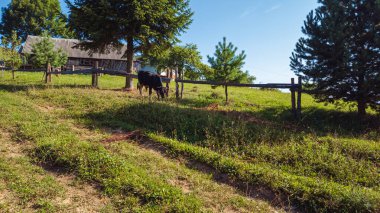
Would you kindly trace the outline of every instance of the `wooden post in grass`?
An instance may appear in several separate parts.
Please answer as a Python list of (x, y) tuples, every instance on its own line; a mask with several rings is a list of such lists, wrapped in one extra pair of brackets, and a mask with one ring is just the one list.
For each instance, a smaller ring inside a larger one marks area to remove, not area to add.
[[(170, 81), (168, 82), (166, 82), (166, 94), (168, 97), (169, 93), (169, 87)], [(166, 78), (170, 78), (170, 74), (168, 74), (172, 72), (171, 71), (170, 69), (166, 69)]]
[[(182, 100), (183, 96), (184, 84), (185, 83), (181, 82), (181, 90), (180, 97)], [(184, 74), (182, 69), (181, 76), (181, 80), (184, 80)]]
[(98, 69), (98, 61), (96, 61), (95, 60), (93, 69), (92, 74), (92, 87), (97, 88), (98, 86), (98, 77), (97, 73)]
[(14, 81), (15, 77), (15, 72), (13, 66), (12, 68), (12, 72), (11, 70), (12, 74), (12, 78)]
[(45, 83), (51, 83), (51, 66), (49, 62), (46, 67), (45, 79)]
[(300, 77), (298, 77), (298, 91), (297, 96), (298, 94), (297, 101), (297, 116), (300, 120), (301, 116), (301, 104), (302, 88), (302, 78)]
[(297, 117), (296, 103), (296, 99), (295, 90), (296, 90), (295, 86), (296, 88), (295, 83), (295, 79), (293, 78), (291, 78), (291, 89), (290, 87), (291, 95), (291, 99), (292, 113), (296, 119)]
[(175, 82), (176, 86), (176, 98), (179, 99), (179, 84), (177, 80), (179, 79), (178, 72), (178, 67), (176, 67), (175, 70), (175, 74), (176, 84)]
[(228, 87), (226, 82), (225, 87), (225, 92), (226, 100), (226, 104), (228, 104)]

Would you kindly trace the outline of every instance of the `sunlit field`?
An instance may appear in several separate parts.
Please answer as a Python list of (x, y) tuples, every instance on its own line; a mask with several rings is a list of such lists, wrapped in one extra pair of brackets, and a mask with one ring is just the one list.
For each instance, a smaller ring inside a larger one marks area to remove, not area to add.
[[(91, 76), (79, 75), (52, 76), (52, 83), (47, 85), (42, 82), (43, 73), (28, 73), (16, 72), (16, 79), (12, 81), (10, 72), (6, 72), (0, 80), (0, 130), (9, 136), (0, 138), (5, 143), (25, 144), (23, 151), (26, 155), (20, 165), (21, 169), (9, 168), (6, 157), (0, 158), (0, 175), (5, 180), (0, 185), (0, 190), (5, 190), (20, 201), (16, 205), (22, 209), (28, 203), (35, 203), (38, 209), (50, 211), (63, 211), (63, 207), (56, 201), (62, 190), (55, 179), (43, 179), (42, 185), (33, 185), (33, 190), (23, 191), (13, 185), (14, 179), (28, 181), (26, 177), (30, 175), (23, 167), (40, 169), (41, 165), (61, 169), (85, 183), (95, 184), (99, 192), (111, 200), (102, 210), (111, 212), (126, 211), (159, 212), (198, 212), (202, 211), (261, 212), (298, 210), (314, 212), (329, 211), (352, 212), (376, 212), (380, 210), (380, 116), (371, 110), (366, 121), (359, 122), (354, 109), (343, 105), (338, 107), (315, 102), (313, 98), (305, 93), (302, 97), (302, 117), (299, 121), (292, 117), (290, 94), (275, 90), (266, 90), (243, 88), (229, 88), (229, 104), (224, 102), (224, 91), (222, 87), (214, 89), (206, 85), (184, 84), (183, 100), (176, 100), (174, 82), (170, 86), (171, 91), (168, 99), (159, 102), (154, 95), (150, 101), (145, 91), (142, 98), (137, 91), (125, 92), (121, 89), (124, 85), (125, 78), (105, 75), (99, 77), (99, 89), (91, 88)], [(0, 208), (9, 209), (16, 204), (3, 202)], [(11, 177), (6, 177), (10, 170), (15, 174)], [(41, 176), (46, 177), (42, 168)]]

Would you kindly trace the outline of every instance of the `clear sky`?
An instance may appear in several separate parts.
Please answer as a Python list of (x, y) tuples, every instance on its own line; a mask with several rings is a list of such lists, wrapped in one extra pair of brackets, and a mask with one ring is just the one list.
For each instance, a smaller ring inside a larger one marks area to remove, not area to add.
[[(195, 14), (193, 18), (194, 20), (188, 31), (180, 37), (183, 43), (193, 43), (197, 45), (203, 57), (204, 62), (207, 62), (207, 55), (212, 55), (215, 49), (215, 45), (225, 37), (241, 50), (245, 50), (247, 55), (246, 64), (244, 68), (257, 77), (257, 83), (282, 83), (289, 82), (294, 75), (290, 70), (289, 65), (289, 58), (299, 37), (302, 36), (301, 29), (307, 14), (318, 6), (317, 0), (191, 0), (191, 6)], [(0, 0), (0, 8), (5, 6), (12, 0)], [(66, 6), (63, 0), (60, 0), (65, 12), (67, 12)]]

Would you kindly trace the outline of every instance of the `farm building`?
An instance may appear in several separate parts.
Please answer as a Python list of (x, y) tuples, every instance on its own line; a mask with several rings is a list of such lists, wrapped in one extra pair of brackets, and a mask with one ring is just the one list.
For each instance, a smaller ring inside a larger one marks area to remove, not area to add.
[[(88, 51), (77, 48), (74, 47), (81, 42), (75, 39), (51, 38), (54, 44), (56, 49), (62, 49), (68, 55), (68, 59), (67, 64), (62, 69), (69, 70), (75, 68), (75, 70), (81, 69), (85, 69), (93, 66), (95, 61), (99, 61), (99, 67), (116, 70), (126, 70), (127, 64), (126, 58), (123, 56), (127, 46), (123, 46), (120, 51), (115, 50), (105, 54), (94, 53), (91, 55)], [(40, 41), (42, 37), (29, 35), (24, 45), (21, 50), (21, 54), (32, 54), (32, 45)], [(139, 69), (140, 63), (136, 60), (134, 65), (135, 69)]]

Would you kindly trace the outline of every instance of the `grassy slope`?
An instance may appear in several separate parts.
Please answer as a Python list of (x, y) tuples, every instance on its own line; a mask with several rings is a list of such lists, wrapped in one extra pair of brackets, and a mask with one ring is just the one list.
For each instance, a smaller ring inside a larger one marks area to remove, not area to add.
[[(98, 143), (99, 138), (107, 137), (106, 133), (83, 129), (73, 124), (72, 120), (67, 117), (64, 109), (54, 105), (49, 101), (42, 99), (36, 99), (27, 94), (40, 86), (36, 85), (29, 92), (21, 91), (15, 92), (14, 88), (24, 90), (20, 87), (1, 85), (6, 89), (0, 91), (1, 119), (0, 126), (11, 132), (14, 139), (20, 141), (30, 141), (35, 145), (28, 151), (35, 162), (66, 169), (76, 174), (79, 178), (98, 184), (103, 192), (112, 198), (113, 204), (118, 210), (127, 211), (155, 212), (159, 211), (180, 212), (217, 211), (262, 212), (275, 211), (272, 207), (263, 201), (246, 198), (233, 188), (213, 182), (212, 177), (193, 170), (187, 169), (185, 165), (175, 164), (176, 160), (169, 160), (159, 155), (154, 155), (149, 151), (136, 147), (132, 151), (127, 151), (125, 145), (119, 144), (125, 151), (122, 153), (105, 149), (102, 143)], [(184, 190), (181, 181), (190, 184), (189, 188)], [(166, 171), (165, 176), (158, 175), (151, 175), (160, 171)], [(72, 104), (82, 107), (86, 107), (73, 100)], [(139, 157), (133, 161), (129, 159), (136, 157), (137, 152)], [(71, 98), (63, 94), (59, 98)], [(87, 90), (92, 93), (96, 90)]]
[[(109, 90), (119, 88), (123, 85), (123, 78), (105, 76), (101, 77), (100, 84), (103, 90), (95, 90), (82, 87), (91, 81), (89, 76), (63, 76), (53, 79), (55, 87), (47, 88), (39, 82), (40, 74), (20, 73), (15, 81), (3, 80), (0, 89), (7, 91), (2, 94), (3, 99), (14, 97), (26, 98), (29, 102), (26, 108), (36, 105), (44, 108), (45, 113), (54, 114), (51, 119), (55, 122), (69, 119), (99, 133), (100, 137), (107, 137), (106, 129), (141, 130), (150, 132), (149, 136), (158, 143), (170, 149), (174, 154), (197, 160), (242, 181), (254, 184), (262, 184), (272, 189), (286, 194), (297, 203), (311, 210), (345, 210), (372, 211), (378, 207), (380, 177), (378, 172), (380, 159), (379, 128), (374, 115), (366, 125), (358, 124), (349, 108), (345, 107), (336, 112), (333, 107), (315, 103), (310, 96), (305, 95), (303, 99), (304, 115), (301, 123), (293, 122), (289, 113), (290, 101), (289, 94), (272, 91), (263, 91), (252, 89), (230, 88), (230, 95), (232, 102), (227, 106), (223, 104), (222, 88), (212, 90), (207, 86), (185, 85), (185, 99), (178, 103), (172, 100), (163, 103), (151, 102), (132, 94)], [(104, 164), (114, 162), (121, 163), (120, 170), (123, 171), (125, 165), (136, 174), (145, 177), (153, 172), (152, 163), (159, 160), (148, 160), (143, 157), (145, 152), (134, 147), (122, 148), (129, 145), (117, 144), (111, 147), (111, 153), (98, 146), (89, 149), (88, 144), (75, 138), (75, 132), (70, 136), (57, 134), (49, 135), (35, 133), (44, 131), (34, 126), (37, 120), (30, 121), (30, 126), (17, 120), (25, 112), (23, 108), (2, 125), (15, 125), (17, 134), (37, 142), (36, 155), (40, 160), (69, 167), (85, 179), (101, 182), (110, 196), (127, 196), (128, 203), (135, 203), (136, 208), (158, 208), (154, 205), (165, 203), (167, 209), (186, 209), (197, 208), (216, 209), (207, 203), (206, 194), (199, 193), (199, 186), (193, 188), (190, 205), (177, 200), (173, 205), (166, 203), (165, 199), (172, 202), (175, 197), (189, 196), (173, 188), (164, 181), (155, 181), (169, 178), (158, 174), (152, 180), (145, 183), (143, 188), (131, 180), (124, 180), (133, 190), (137, 190), (138, 198), (122, 192), (119, 183), (102, 182), (117, 177), (120, 171), (109, 171), (102, 169), (96, 169), (99, 152), (106, 155)], [(256, 203), (233, 202), (232, 195), (219, 201), (230, 208), (242, 210), (263, 205)], [(66, 142), (78, 148), (82, 153), (61, 154), (67, 149)], [(157, 192), (160, 200), (150, 194), (158, 188), (166, 188), (173, 193), (168, 195)], [(142, 200), (148, 204), (141, 207), (132, 200)], [(127, 149), (138, 150), (133, 153), (142, 153), (138, 158)], [(133, 162), (131, 156), (146, 162), (143, 166), (138, 160)], [(84, 162), (72, 160), (78, 158), (87, 158)], [(110, 174), (111, 178), (102, 178), (103, 173)], [(4, 100), (4, 105), (12, 105), (11, 101)], [(198, 145), (207, 148), (200, 151)], [(187, 173), (184, 169), (179, 173)], [(99, 137), (92, 140), (99, 141)]]

